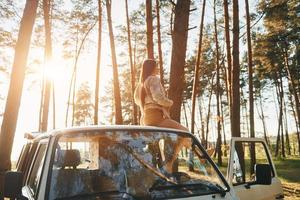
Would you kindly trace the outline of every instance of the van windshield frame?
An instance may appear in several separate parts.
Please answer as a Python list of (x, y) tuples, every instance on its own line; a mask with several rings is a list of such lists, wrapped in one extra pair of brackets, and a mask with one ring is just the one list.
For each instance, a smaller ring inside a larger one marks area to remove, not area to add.
[[(123, 135), (123, 138), (127, 133), (127, 135), (142, 134), (142, 135), (149, 134), (162, 134), (168, 136), (173, 135), (174, 137), (187, 138), (192, 141), (193, 148), (197, 148), (198, 154), (201, 152), (201, 157), (207, 161), (207, 162), (215, 172), (219, 179), (222, 186), (222, 192), (229, 192), (230, 188), (226, 180), (216, 165), (208, 155), (204, 149), (196, 138), (196, 137), (191, 134), (183, 132), (169, 131), (156, 129), (154, 130), (145, 129), (147, 130), (123, 129), (114, 129), (110, 130), (106, 129), (104, 130), (80, 130), (72, 132), (72, 131), (66, 133), (62, 132), (57, 134), (54, 138), (55, 139), (51, 157), (49, 174), (48, 175), (46, 193), (50, 194), (51, 179), (53, 171), (53, 167), (55, 164), (55, 156), (58, 143), (64, 141), (61, 139), (69, 138), (73, 138), (80, 137), (84, 135), (91, 137), (92, 136), (100, 136), (98, 137), (104, 136), (108, 134), (116, 134)], [(209, 192), (203, 193), (203, 195), (218, 193), (217, 191), (211, 191)], [(168, 185), (173, 183), (164, 178), (163, 178), (165, 182), (168, 182), (167, 187), (169, 189)], [(196, 193), (189, 195), (184, 195), (185, 197), (190, 196), (195, 196), (200, 195)], [(144, 164), (137, 160), (141, 159), (135, 155), (135, 159), (142, 165)], [(149, 170), (151, 170), (151, 166), (143, 166)], [(44, 198), (49, 199), (48, 195)], [(159, 174), (162, 171), (157, 170)], [(193, 153), (197, 156), (197, 152)], [(160, 175), (156, 173), (156, 177)], [(157, 165), (154, 169), (158, 168)], [(159, 185), (160, 188), (163, 185)]]

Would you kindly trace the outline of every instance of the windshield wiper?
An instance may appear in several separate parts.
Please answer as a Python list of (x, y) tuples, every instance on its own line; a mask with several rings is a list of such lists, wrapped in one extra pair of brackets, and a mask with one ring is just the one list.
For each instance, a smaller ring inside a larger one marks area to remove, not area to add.
[(185, 184), (167, 185), (161, 185), (150, 188), (150, 192), (155, 190), (159, 191), (171, 189), (187, 189), (191, 190), (191, 187), (197, 187), (207, 188), (212, 191), (218, 193), (223, 197), (226, 195), (226, 191), (219, 185), (218, 184), (214, 184), (207, 182), (203, 182), (199, 183), (193, 183)]
[(117, 190), (112, 190), (110, 191), (93, 192), (89, 193), (78, 194), (71, 196), (57, 198), (54, 200), (60, 200), (75, 199), (87, 197), (92, 196), (102, 195), (104, 196), (118, 194), (122, 194), (124, 195), (120, 198), (123, 199), (130, 200), (134, 200), (135, 198), (130, 194), (126, 192), (122, 192)]

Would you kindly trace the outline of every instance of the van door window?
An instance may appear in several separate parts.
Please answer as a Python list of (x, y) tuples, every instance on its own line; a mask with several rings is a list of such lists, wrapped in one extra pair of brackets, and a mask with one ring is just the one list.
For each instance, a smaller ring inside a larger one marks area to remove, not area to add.
[(20, 156), (16, 165), (17, 172), (18, 171), (24, 172), (25, 171), (26, 163), (28, 159), (29, 154), (31, 145), (32, 144), (28, 143), (24, 145), (21, 152)]
[(35, 157), (34, 164), (32, 165), (30, 175), (28, 180), (28, 184), (27, 184), (31, 191), (33, 195), (35, 195), (37, 191), (39, 182), (41, 175), (42, 170), (43, 162), (45, 155), (47, 145), (45, 144), (40, 144), (37, 149), (37, 151)]
[(29, 172), (31, 164), (33, 161), (34, 156), (38, 145), (37, 141), (36, 143), (32, 143), (30, 144), (30, 148), (28, 154), (28, 159), (25, 160), (24, 167), (22, 173), (23, 171), (23, 184), (24, 186), (28, 178), (29, 174)]
[[(233, 155), (233, 177), (232, 175), (233, 180), (232, 181), (233, 185), (238, 185), (246, 183), (254, 182), (256, 177), (255, 172), (255, 165), (260, 164), (268, 164), (272, 169), (272, 166), (267, 154), (266, 149), (263, 143), (259, 142), (245, 142), (239, 141), (235, 143), (235, 151)], [(274, 176), (274, 174), (272, 171), (272, 176)]]

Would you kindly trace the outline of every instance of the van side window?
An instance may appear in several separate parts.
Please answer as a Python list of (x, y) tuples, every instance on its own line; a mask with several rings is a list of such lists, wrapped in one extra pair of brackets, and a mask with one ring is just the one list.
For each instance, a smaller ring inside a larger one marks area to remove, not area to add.
[(28, 180), (28, 184), (27, 184), (34, 196), (36, 194), (38, 187), (39, 182), (41, 175), (43, 164), (43, 162), (45, 155), (47, 145), (45, 144), (40, 144), (37, 149), (36, 156), (35, 154), (35, 159), (33, 165), (32, 164), (30, 175)]
[(28, 179), (30, 167), (34, 157), (38, 144), (37, 142), (33, 143), (30, 143), (30, 146), (27, 159), (25, 161), (23, 169), (21, 170), (18, 169), (18, 170), (23, 172), (23, 185), (25, 185), (27, 179)]
[(28, 143), (24, 145), (21, 152), (20, 156), (16, 165), (17, 172), (18, 171), (20, 171), (24, 173), (26, 165), (26, 163), (28, 159), (29, 154), (31, 146), (31, 145), (32, 144)]

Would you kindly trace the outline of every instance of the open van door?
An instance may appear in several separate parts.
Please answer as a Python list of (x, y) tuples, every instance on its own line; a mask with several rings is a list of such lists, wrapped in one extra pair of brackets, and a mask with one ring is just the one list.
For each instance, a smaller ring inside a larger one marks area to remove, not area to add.
[(227, 172), (227, 179), (230, 185), (232, 185), (235, 192), (238, 197), (242, 200), (265, 200), (284, 199), (283, 192), (281, 183), (277, 175), (268, 147), (266, 143), (263, 139), (253, 138), (240, 138), (232, 137), (230, 148), (231, 147), (229, 160)]

